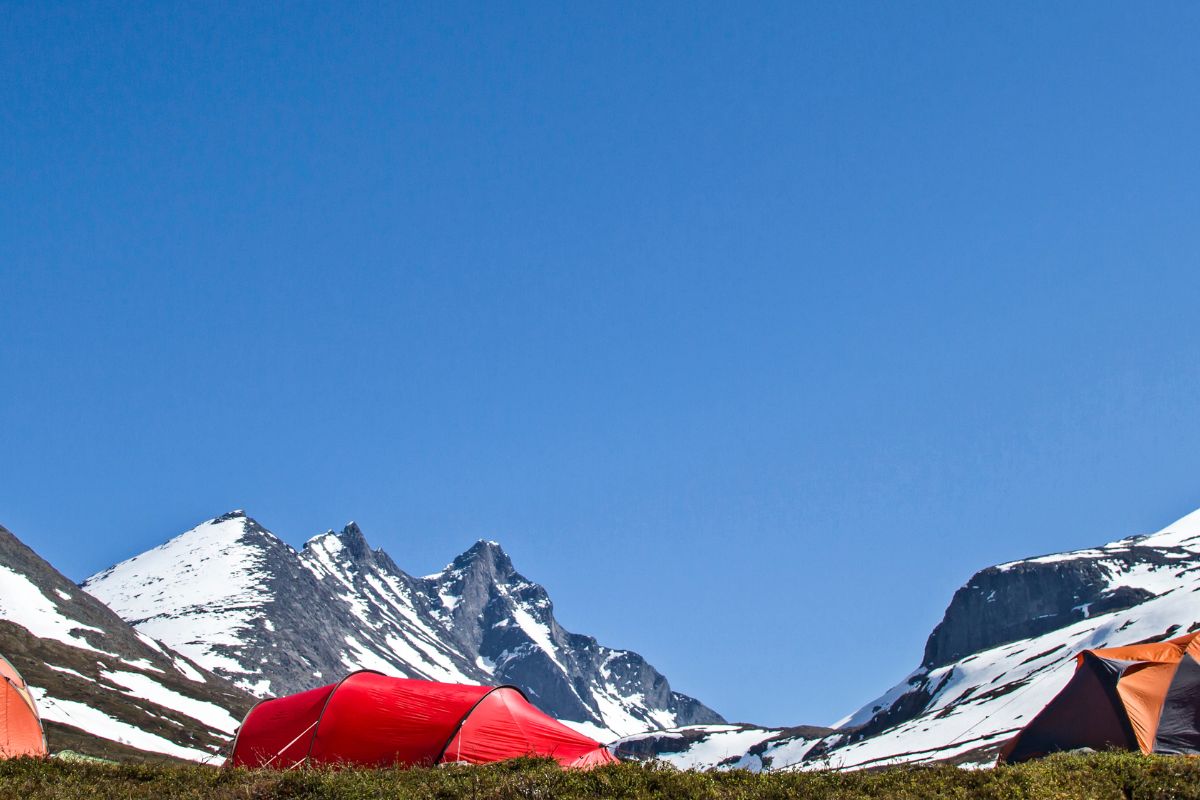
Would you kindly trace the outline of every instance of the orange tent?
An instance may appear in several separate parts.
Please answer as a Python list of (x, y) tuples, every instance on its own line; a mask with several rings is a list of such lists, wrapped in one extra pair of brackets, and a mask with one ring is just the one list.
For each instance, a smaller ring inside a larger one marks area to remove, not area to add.
[(34, 700), (24, 680), (10, 662), (0, 655), (0, 689), (3, 693), (3, 701), (0, 707), (0, 758), (13, 758), (23, 756), (45, 757), (48, 751), (44, 733)]
[(1014, 763), (1039, 757), (1049, 753), (1080, 748), (1140, 750), (1145, 753), (1178, 754), (1200, 754), (1200, 631), (1167, 641), (1084, 651), (1077, 656), (1076, 672), (1066, 686), (1001, 752), (1000, 762)]

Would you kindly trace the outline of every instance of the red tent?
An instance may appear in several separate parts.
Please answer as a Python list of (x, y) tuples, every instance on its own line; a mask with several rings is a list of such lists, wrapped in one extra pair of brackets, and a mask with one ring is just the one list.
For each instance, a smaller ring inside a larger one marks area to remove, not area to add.
[(454, 762), (486, 763), (529, 755), (551, 757), (565, 766), (586, 768), (617, 761), (602, 745), (535, 709), (518, 688), (462, 685), (389, 677), (373, 671), (359, 671), (334, 684), (257, 704), (247, 715), (235, 739), (230, 765), (236, 767), (268, 767), (285, 769), (303, 765), (415, 766)]

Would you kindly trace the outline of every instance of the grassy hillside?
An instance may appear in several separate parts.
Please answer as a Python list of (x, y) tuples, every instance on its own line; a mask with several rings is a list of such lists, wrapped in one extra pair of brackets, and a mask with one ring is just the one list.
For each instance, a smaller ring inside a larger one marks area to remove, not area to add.
[(0, 797), (27, 800), (129, 800), (172, 798), (183, 800), (428, 800), (503, 800), (625, 798), (629, 800), (790, 798), (852, 800), (860, 798), (965, 799), (1053, 798), (1057, 800), (1131, 800), (1200, 798), (1200, 759), (1115, 754), (1059, 756), (1041, 762), (993, 770), (971, 771), (945, 766), (844, 773), (831, 772), (760, 775), (743, 772), (685, 772), (626, 763), (587, 772), (563, 771), (551, 762), (529, 760), (484, 767), (454, 766), (428, 769), (259, 772), (170, 765), (112, 765), (23, 759), (0, 763)]

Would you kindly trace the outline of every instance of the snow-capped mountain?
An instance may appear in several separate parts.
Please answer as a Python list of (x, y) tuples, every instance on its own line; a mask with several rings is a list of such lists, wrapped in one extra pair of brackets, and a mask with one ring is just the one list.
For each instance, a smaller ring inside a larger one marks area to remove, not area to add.
[(408, 575), (382, 550), (371, 550), (357, 525), (315, 536), (298, 553), (240, 510), (202, 524), (168, 542), (89, 578), (83, 586), (142, 632), (159, 639), (240, 686), (260, 696), (295, 692), (333, 681), (354, 669), (371, 668), (390, 674), (454, 682), (510, 683), (521, 687), (538, 707), (601, 739), (677, 725), (722, 722), (720, 716), (692, 698), (672, 691), (665, 678), (636, 653), (604, 647), (591, 638), (565, 631), (554, 619), (552, 604), (544, 589), (518, 573), (498, 543), (479, 541), (440, 572), (420, 578)]
[(217, 763), (254, 698), (132, 627), (45, 562), (8, 530), (0, 526), (0, 652), (12, 662), (30, 685), (44, 722), (51, 751), (70, 750), (105, 757), (169, 757)]
[(990, 763), (1000, 746), (1020, 729), (1066, 684), (1074, 670), (1074, 657), (1080, 650), (1162, 640), (1200, 628), (1200, 514), (1198, 510), (1153, 535), (1132, 537), (1099, 547), (1006, 563), (980, 571), (955, 593), (942, 621), (928, 639), (922, 664), (895, 687), (846, 718), (826, 737), (810, 729), (793, 732), (742, 726), (701, 726), (649, 733), (621, 741), (617, 749), (637, 758), (660, 752), (666, 759), (684, 767), (739, 766), (761, 769), (836, 767), (849, 768), (936, 761)]
[[(371, 551), (359, 529), (353, 523), (337, 534), (329, 531), (307, 542), (300, 557), (313, 573), (332, 580), (343, 600), (364, 620), (389, 637), (390, 653), (403, 652), (403, 643), (414, 642), (421, 655), (437, 656), (430, 645), (440, 642), (448, 655), (430, 667), (450, 671), (456, 666), (448, 654), (459, 654), (460, 676), (479, 682), (519, 685), (536, 705), (602, 739), (660, 727), (667, 721), (719, 721), (720, 717), (692, 698), (672, 691), (665, 678), (636, 653), (600, 646), (594, 638), (567, 632), (555, 620), (551, 601), (544, 588), (519, 574), (498, 542), (479, 541), (440, 572), (419, 579), (408, 576), (381, 550)], [(441, 679), (454, 680), (452, 671)]]
[(744, 769), (762, 771), (800, 763), (810, 751), (834, 733), (836, 729), (813, 726), (802, 726), (791, 728), (766, 728), (745, 724), (709, 724), (684, 726), (625, 737), (612, 745), (613, 753), (625, 760), (653, 760), (665, 762), (681, 769)]

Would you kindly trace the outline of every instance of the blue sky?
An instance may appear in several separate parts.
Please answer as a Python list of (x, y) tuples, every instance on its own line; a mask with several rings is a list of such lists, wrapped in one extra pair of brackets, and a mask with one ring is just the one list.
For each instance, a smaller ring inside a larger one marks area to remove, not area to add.
[(411, 572), (433, 571), (478, 538), (500, 539), (524, 573), (547, 586), (567, 627), (643, 653), (680, 688), (734, 718), (770, 724), (830, 723), (912, 670), (955, 587), (986, 564), (1148, 532), (1200, 505), (1199, 323), (1200, 11), (1194, 5), (901, 3), (380, 5), (0, 3), (0, 521), (76, 580), (231, 508), (242, 507), (292, 544), (352, 519)]

